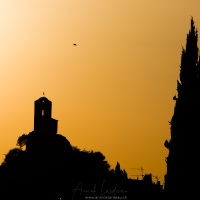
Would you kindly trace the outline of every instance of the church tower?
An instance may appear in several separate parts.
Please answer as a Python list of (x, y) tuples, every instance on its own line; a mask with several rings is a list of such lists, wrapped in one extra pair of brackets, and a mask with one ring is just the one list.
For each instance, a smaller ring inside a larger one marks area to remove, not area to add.
[(51, 117), (52, 111), (52, 102), (45, 97), (42, 97), (35, 101), (34, 106), (34, 132), (37, 132), (43, 134), (56, 134), (57, 132), (57, 128), (58, 120), (54, 119)]
[(55, 155), (55, 158), (60, 158), (61, 160), (62, 154), (65, 158), (64, 154), (68, 155), (71, 150), (71, 145), (69, 141), (62, 135), (58, 133), (57, 132), (58, 120), (52, 118), (52, 102), (44, 96), (34, 101), (34, 130), (28, 134), (28, 136), (26, 144), (26, 151), (28, 155), (30, 155), (31, 158), (35, 157), (42, 160), (43, 160), (45, 156), (46, 160), (48, 157), (52, 162), (52, 156)]

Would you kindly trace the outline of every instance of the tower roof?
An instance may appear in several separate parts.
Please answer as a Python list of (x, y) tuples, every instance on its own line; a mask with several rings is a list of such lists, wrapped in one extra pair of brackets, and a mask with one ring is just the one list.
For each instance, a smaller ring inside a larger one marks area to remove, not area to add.
[(51, 102), (48, 98), (43, 96), (44, 97), (41, 97), (35, 101), (43, 101), (41, 102), (46, 101)]

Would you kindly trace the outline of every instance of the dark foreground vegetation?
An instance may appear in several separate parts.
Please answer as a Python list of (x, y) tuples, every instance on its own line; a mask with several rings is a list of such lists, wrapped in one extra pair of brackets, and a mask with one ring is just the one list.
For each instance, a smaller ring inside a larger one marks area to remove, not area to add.
[[(145, 175), (144, 176), (143, 180), (139, 180), (129, 179), (125, 170), (122, 170), (119, 163), (117, 162), (115, 169), (111, 169), (103, 154), (100, 152), (81, 150), (76, 147), (71, 147), (67, 139), (58, 134), (50, 137), (46, 135), (41, 147), (38, 143), (34, 151), (23, 150), (20, 148), (15, 148), (9, 151), (0, 167), (0, 199), (4, 200), (5, 199), (38, 200), (81, 199), (132, 199), (133, 195), (136, 199), (141, 199), (146, 195), (154, 194), (156, 196), (161, 195), (163, 191), (159, 183), (153, 183), (152, 180), (151, 174)], [(38, 137), (42, 142), (42, 137)]]

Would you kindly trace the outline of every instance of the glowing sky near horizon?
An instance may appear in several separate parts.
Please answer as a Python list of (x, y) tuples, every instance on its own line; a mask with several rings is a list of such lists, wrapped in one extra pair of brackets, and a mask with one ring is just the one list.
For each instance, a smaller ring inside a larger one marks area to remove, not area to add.
[(118, 160), (123, 170), (125, 168), (129, 176), (141, 173), (130, 169), (144, 167), (144, 173), (151, 173), (159, 178), (162, 183), (166, 170), (165, 157), (169, 154), (163, 145), (165, 140), (170, 138), (170, 129), (169, 122), (173, 114), (174, 102), (172, 98), (176, 92), (176, 82), (179, 77), (179, 70), (182, 46), (186, 44), (186, 36), (189, 30), (191, 16), (193, 16), (197, 29), (200, 28), (200, 1), (179, 0), (175, 1), (143, 0), (100, 0), (60, 0), (56, 1), (50, 0), (0, 0), (0, 86), (1, 98), (0, 109), (1, 113), (0, 120), (0, 159), (3, 160), (3, 154), (7, 153), (9, 149), (16, 147), (17, 138), (24, 133), (30, 133), (33, 129), (33, 116), (34, 101), (42, 96), (44, 91), (47, 98), (52, 101), (52, 117), (59, 120), (58, 125), (58, 132), (66, 137), (73, 146), (77, 146), (81, 149), (100, 151), (104, 154), (109, 164), (114, 168)]

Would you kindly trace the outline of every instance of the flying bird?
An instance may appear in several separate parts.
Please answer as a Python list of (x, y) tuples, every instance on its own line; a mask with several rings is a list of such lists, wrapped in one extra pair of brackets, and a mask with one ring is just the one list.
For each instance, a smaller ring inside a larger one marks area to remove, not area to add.
[(77, 44), (75, 43), (72, 45), (77, 46)]

